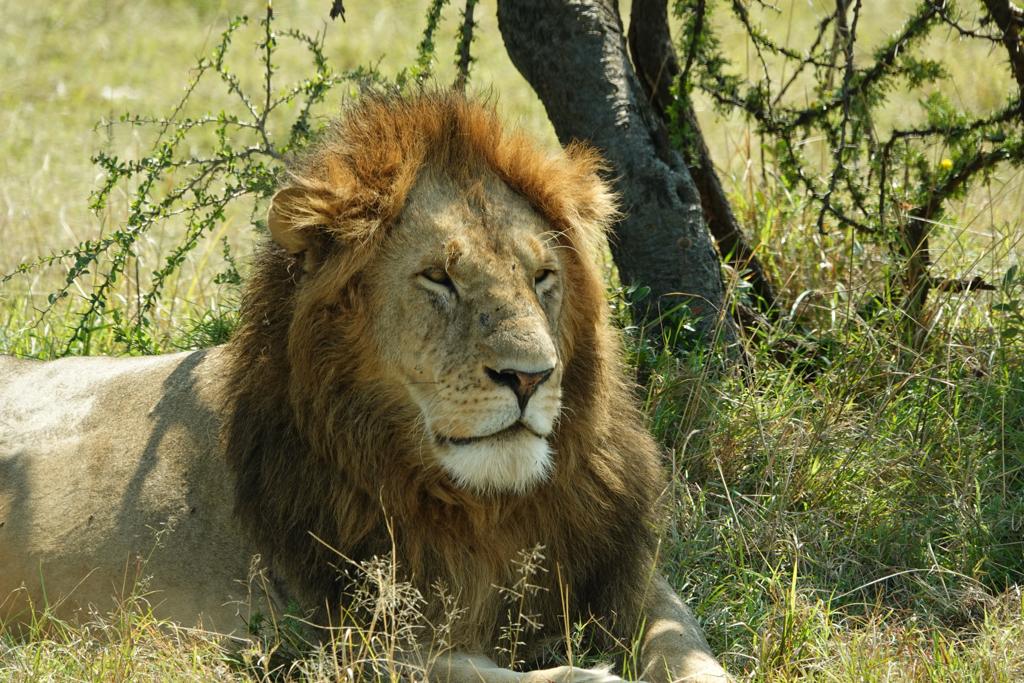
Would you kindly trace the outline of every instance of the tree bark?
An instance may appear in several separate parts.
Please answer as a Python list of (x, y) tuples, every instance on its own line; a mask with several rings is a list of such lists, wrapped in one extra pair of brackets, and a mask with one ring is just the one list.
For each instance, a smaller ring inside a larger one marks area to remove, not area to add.
[(671, 94), (671, 85), (679, 76), (681, 71), (672, 42), (667, 17), (667, 0), (634, 0), (631, 11), (628, 44), (633, 63), (647, 95), (658, 114), (665, 122), (670, 108), (679, 97), (681, 125), (686, 134), (688, 147), (683, 154), (698, 191), (705, 219), (723, 257), (733, 266), (748, 273), (747, 277), (758, 299), (757, 304), (762, 312), (772, 316), (777, 310), (774, 290), (753, 250), (746, 241), (716, 171), (698, 122), (686, 93)]
[(734, 334), (730, 317), (722, 315), (724, 296), (718, 258), (703, 220), (700, 197), (681, 155), (670, 146), (663, 122), (646, 97), (627, 54), (621, 20), (614, 0), (498, 0), (498, 24), (510, 58), (538, 94), (562, 144), (578, 138), (596, 146), (613, 168), (613, 183), (621, 198), (624, 218), (617, 226), (610, 246), (623, 284), (649, 286), (652, 296), (634, 307), (640, 321), (658, 329), (658, 323), (670, 323), (677, 305), (685, 303), (698, 318), (698, 331), (707, 337), (720, 327), (730, 340)]

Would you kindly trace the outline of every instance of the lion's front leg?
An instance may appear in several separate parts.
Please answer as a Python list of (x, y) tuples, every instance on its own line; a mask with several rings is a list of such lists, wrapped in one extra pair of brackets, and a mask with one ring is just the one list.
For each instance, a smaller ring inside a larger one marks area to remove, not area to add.
[(722, 683), (729, 680), (727, 674), (714, 657), (694, 616), (665, 579), (659, 576), (652, 582), (645, 604), (645, 630), (642, 642), (643, 679), (652, 683), (671, 683), (692, 682)]
[(428, 678), (431, 683), (625, 683), (622, 679), (605, 669), (585, 669), (566, 666), (526, 672), (516, 672), (500, 666), (486, 657), (457, 652), (452, 652), (430, 665)]

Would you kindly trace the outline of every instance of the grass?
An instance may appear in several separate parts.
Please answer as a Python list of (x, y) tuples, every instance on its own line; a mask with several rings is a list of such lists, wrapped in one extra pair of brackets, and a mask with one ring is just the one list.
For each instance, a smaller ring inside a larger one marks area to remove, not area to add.
[(678, 491), (679, 519), (669, 545), (679, 582), (698, 593), (710, 636), (719, 649), (734, 652), (733, 669), (751, 671), (755, 680), (788, 680), (804, 677), (844, 680), (1016, 680), (1022, 673), (1021, 537), (1024, 407), (1021, 358), (991, 357), (978, 366), (979, 339), (969, 346), (949, 340), (923, 354), (909, 354), (864, 330), (847, 330), (809, 367), (774, 358), (772, 344), (755, 348), (753, 379), (744, 372), (686, 387), (687, 370), (666, 371), (662, 358), (647, 400), (657, 434), (672, 447), (677, 469), (690, 486)]
[[(1017, 328), (1024, 319), (1024, 279), (1018, 275), (994, 293), (932, 293), (923, 343), (907, 348), (892, 304), (882, 294), (887, 265), (884, 253), (839, 230), (821, 236), (814, 228), (815, 209), (780, 185), (762, 162), (755, 137), (743, 121), (719, 119), (704, 107), (704, 128), (735, 205), (790, 310), (775, 325), (745, 336), (746, 366), (722, 369), (697, 351), (672, 357), (642, 343), (630, 329), (630, 359), (648, 380), (643, 398), (651, 426), (671, 457), (676, 504), (662, 555), (671, 578), (695, 606), (716, 652), (740, 679), (755, 681), (1012, 681), (1024, 678), (1024, 350)], [(122, 195), (98, 216), (89, 212), (86, 199), (99, 180), (88, 158), (99, 149), (131, 158), (148, 149), (149, 138), (135, 130), (95, 124), (126, 112), (163, 113), (177, 100), (197, 55), (208, 53), (235, 6), (220, 2), (46, 3), (0, 0), (0, 59), (8, 76), (0, 86), (0, 160), (0, 271), (8, 272), (22, 260), (107, 233), (123, 220), (129, 199)], [(238, 654), (210, 635), (156, 623), (141, 599), (85, 624), (71, 625), (44, 618), (27, 636), (0, 631), (0, 678), (16, 680), (250, 680), (263, 678), (272, 648)], [(158, 317), (163, 349), (192, 348), (219, 342), (231, 331), (238, 288), (217, 275), (234, 266), (221, 254), (223, 237), (243, 270), (257, 234), (250, 221), (252, 204), (230, 207), (217, 234), (200, 246), (171, 285)], [(942, 271), (999, 281), (1024, 252), (1024, 184), (1015, 172), (1003, 172), (953, 204), (935, 244)], [(413, 62), (425, 6), (411, 1), (377, 9), (372, 3), (347, 3), (347, 22), (327, 28), (327, 55), (340, 69), (373, 62), (387, 75)], [(41, 321), (36, 313), (64, 274), (55, 268), (10, 280), (0, 288), (0, 351), (47, 357), (60, 348), (79, 296)], [(506, 58), (497, 32), (493, 2), (482, 3), (473, 83), (498, 95), (499, 109), (549, 144), (556, 144), (542, 107)], [(982, 110), (998, 102), (1009, 83), (975, 74), (1004, 72), (997, 55), (937, 40), (928, 49), (951, 65), (946, 94)], [(173, 219), (147, 242), (117, 292), (117, 302), (130, 311), (133, 294), (184, 226)], [(325, 20), (327, 3), (297, 0), (274, 3), (279, 22), (315, 32)], [(791, 2), (766, 20), (773, 31), (801, 35), (823, 3)], [(298, 660), (295, 677), (311, 680), (346, 678), (335, 657), (314, 650)], [(911, 4), (903, 0), (864, 8), (866, 46), (894, 29), (887, 17)], [(450, 12), (440, 42), (439, 78), (450, 79), (454, 13)], [(721, 34), (736, 63), (755, 76), (760, 67), (742, 45)], [(283, 52), (279, 73), (292, 79), (308, 68), (300, 53)], [(119, 351), (114, 335), (101, 328), (91, 337), (90, 353)], [(893, 96), (893, 116), (912, 117), (920, 111), (913, 97)], [(342, 661), (373, 659), (373, 634), (351, 630), (348, 636), (372, 645)], [(210, 89), (199, 102), (208, 110), (229, 106), (224, 93)], [(250, 80), (259, 72), (242, 54), (237, 68)], [(346, 93), (338, 92), (317, 115), (327, 118)]]

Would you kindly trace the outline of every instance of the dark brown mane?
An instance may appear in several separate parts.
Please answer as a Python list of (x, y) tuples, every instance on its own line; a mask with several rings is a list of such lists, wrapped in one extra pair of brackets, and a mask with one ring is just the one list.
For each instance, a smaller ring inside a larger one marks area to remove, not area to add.
[[(512, 559), (522, 550), (543, 544), (547, 573), (534, 578), (547, 589), (537, 594), (533, 608), (556, 633), (561, 629), (559, 580), (570, 588), (571, 619), (593, 611), (633, 620), (645, 561), (619, 561), (623, 558), (651, 558), (655, 552), (658, 500), (662, 484), (656, 447), (645, 429), (619, 364), (620, 347), (607, 318), (603, 284), (593, 257), (614, 208), (606, 187), (598, 178), (599, 156), (585, 147), (547, 154), (524, 136), (504, 132), (493, 109), (452, 93), (405, 97), (368, 96), (355, 105), (306, 158), (293, 166), (286, 184), (305, 193), (293, 217), (346, 251), (345, 273), (324, 283), (298, 277), (295, 258), (273, 243), (263, 247), (246, 292), (240, 329), (230, 343), (229, 411), (223, 434), (226, 451), (237, 477), (236, 510), (264, 556), (302, 601), (310, 605), (336, 604), (340, 589), (335, 548), (354, 561), (392, 551), (391, 527), (400, 571), (429, 597), (434, 581), (446, 584), (468, 610), (455, 638), (460, 646), (492, 647), (506, 612), (493, 587), (514, 582)], [(568, 248), (566, 298), (562, 324), (564, 414), (555, 433), (556, 470), (551, 480), (525, 495), (477, 496), (454, 487), (440, 470), (424, 464), (416, 416), (407, 401), (367, 382), (367, 371), (377, 362), (362, 330), (374, 314), (366, 300), (362, 273), (425, 163), (459, 180), (487, 168), (523, 196), (559, 231)]]

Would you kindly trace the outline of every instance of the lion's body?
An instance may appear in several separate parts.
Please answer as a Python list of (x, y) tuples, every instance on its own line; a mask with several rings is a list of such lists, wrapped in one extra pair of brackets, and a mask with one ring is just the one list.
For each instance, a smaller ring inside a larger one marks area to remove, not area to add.
[(0, 618), (26, 618), (29, 601), (38, 610), (49, 601), (61, 617), (73, 616), (88, 604), (105, 611), (113, 608), (115, 598), (129, 596), (141, 574), (156, 574), (149, 598), (159, 616), (192, 625), (200, 615), (204, 625), (230, 631), (239, 628), (236, 601), (245, 601), (248, 564), (255, 551), (233, 516), (233, 479), (219, 447), (218, 430), (222, 410), (220, 349), (147, 358), (71, 358), (53, 362), (0, 360)]
[[(515, 609), (542, 624), (529, 635), (535, 646), (557, 638), (570, 625), (598, 615), (613, 637), (629, 639), (644, 628), (648, 676), (661, 681), (671, 671), (720, 673), (685, 606), (653, 577), (664, 473), (622, 370), (597, 262), (603, 232), (616, 213), (595, 153), (579, 148), (547, 155), (521, 136), (504, 134), (492, 110), (452, 94), (366, 99), (291, 171), (288, 184), (274, 198), (268, 222), (275, 243), (259, 251), (243, 304), (240, 328), (225, 348), (143, 360), (83, 359), (44, 364), (5, 361), (0, 370), (0, 592), (44, 579), (48, 598), (100, 604), (123, 583), (125, 562), (141, 554), (159, 614), (229, 630), (255, 554), (284, 599), (329, 617), (351, 588), (338, 568), (391, 553), (399, 579), (413, 584), (426, 597), (425, 616), (436, 625), (457, 614), (447, 643), (464, 651), (492, 654), (509, 622), (509, 607), (498, 589), (516, 584), (520, 554), (538, 547), (543, 558), (528, 579), (534, 587)], [(518, 680), (518, 674), (496, 668), (482, 676), (478, 660), (459, 656), (434, 671), (440, 680)], [(558, 670), (551, 680), (609, 680), (605, 674)], [(456, 604), (439, 599), (438, 585)]]

